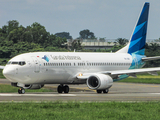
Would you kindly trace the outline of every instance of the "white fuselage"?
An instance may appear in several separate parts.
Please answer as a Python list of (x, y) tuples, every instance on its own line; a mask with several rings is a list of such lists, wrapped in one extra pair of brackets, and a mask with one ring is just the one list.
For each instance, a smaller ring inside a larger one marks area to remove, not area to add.
[(76, 79), (76, 75), (80, 74), (81, 73), (96, 73), (102, 71), (124, 70), (128, 70), (131, 65), (132, 61), (132, 57), (130, 54), (122, 53), (90, 53), (68, 52), (36, 52), (34, 53), (28, 53), (19, 55), (11, 59), (7, 65), (5, 67), (3, 71), (4, 76), (9, 80), (14, 83), (33, 84), (80, 84), (85, 83), (85, 81)]

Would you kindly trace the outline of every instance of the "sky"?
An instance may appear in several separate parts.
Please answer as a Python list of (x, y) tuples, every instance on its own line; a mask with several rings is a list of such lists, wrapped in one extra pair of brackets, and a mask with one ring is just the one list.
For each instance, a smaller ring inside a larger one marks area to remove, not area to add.
[(143, 6), (144, 2), (150, 2), (150, 9), (148, 26), (147, 39), (156, 39), (160, 38), (160, 0), (147, 0), (149, 1), (143, 0), (0, 0), (0, 27), (7, 25), (8, 20), (17, 20), (21, 25), (25, 27), (31, 25), (35, 22), (39, 23), (45, 27), (47, 31), (53, 34), (60, 32), (69, 32), (72, 37), (75, 38), (79, 37), (79, 33), (81, 30), (88, 29), (95, 34), (96, 38), (102, 38), (111, 39), (124, 38), (129, 39), (131, 35), (140, 13)]

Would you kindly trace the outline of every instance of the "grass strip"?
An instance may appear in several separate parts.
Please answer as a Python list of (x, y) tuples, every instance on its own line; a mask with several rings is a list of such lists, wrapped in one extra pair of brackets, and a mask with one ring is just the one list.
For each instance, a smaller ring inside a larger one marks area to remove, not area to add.
[(118, 82), (122, 82), (133, 83), (141, 83), (154, 84), (160, 84), (160, 79), (158, 78), (126, 78), (126, 79), (118, 81)]
[(49, 119), (60, 120), (64, 119), (69, 120), (98, 120), (96, 119), (101, 120), (107, 119), (112, 120), (158, 120), (160, 119), (160, 113), (159, 115), (160, 109), (160, 102), (137, 102), (133, 103), (121, 102), (110, 102), (98, 103), (94, 102), (88, 103), (72, 102), (64, 103), (60, 102), (56, 101), (58, 102), (49, 102), (35, 103), (31, 102), (25, 103), (14, 103), (16, 102), (8, 103), (0, 103), (0, 119), (12, 119), (39, 120), (51, 120)]
[(3, 74), (2, 75), (2, 71), (4, 70), (0, 69), (0, 78), (4, 78), (3, 79), (5, 78)]

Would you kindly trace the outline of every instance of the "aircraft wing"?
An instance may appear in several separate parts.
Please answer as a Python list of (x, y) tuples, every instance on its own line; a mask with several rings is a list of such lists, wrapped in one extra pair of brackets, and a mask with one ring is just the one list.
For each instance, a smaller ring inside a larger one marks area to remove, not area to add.
[(0, 69), (4, 69), (5, 66), (0, 66)]
[[(130, 76), (132, 76), (139, 73), (147, 73), (148, 72), (150, 74), (154, 75), (158, 75), (157, 72), (158, 71), (160, 71), (160, 67), (155, 67), (157, 68), (149, 68), (135, 69), (123, 70), (109, 71), (105, 71), (99, 72), (99, 74), (103, 74), (110, 75), (112, 77), (114, 77), (120, 75), (126, 74)], [(78, 75), (77, 78), (80, 79), (86, 79), (90, 76), (94, 74), (98, 74), (96, 73), (83, 73), (85, 74)]]
[(117, 71), (113, 71), (112, 70), (111, 75), (116, 75), (129, 74), (127, 75), (132, 74), (144, 73), (148, 72), (149, 73), (153, 73), (159, 71), (160, 71), (160, 67), (156, 67), (158, 68), (148, 68), (136, 69), (122, 70)]

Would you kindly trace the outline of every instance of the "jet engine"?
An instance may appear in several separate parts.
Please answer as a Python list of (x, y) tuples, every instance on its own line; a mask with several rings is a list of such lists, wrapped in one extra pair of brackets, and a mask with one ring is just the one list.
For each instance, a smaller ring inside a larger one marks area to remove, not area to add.
[(17, 87), (21, 87), (25, 89), (39, 89), (43, 87), (45, 85), (43, 84), (31, 84), (33, 85), (28, 84), (30, 85), (18, 83), (11, 83), (12, 86)]
[(113, 83), (113, 79), (108, 75), (100, 74), (93, 74), (95, 75), (91, 75), (87, 80), (87, 84), (88, 88), (96, 90), (103, 90), (111, 87)]

